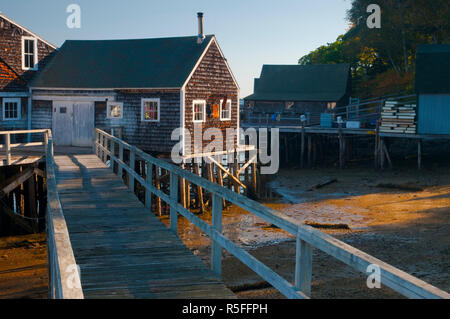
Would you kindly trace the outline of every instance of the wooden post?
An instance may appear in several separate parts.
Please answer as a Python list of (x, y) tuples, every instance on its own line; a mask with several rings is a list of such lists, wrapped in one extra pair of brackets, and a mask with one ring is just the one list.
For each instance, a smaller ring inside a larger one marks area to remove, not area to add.
[[(216, 232), (222, 233), (222, 200), (217, 194), (213, 194), (212, 199), (212, 226)], [(211, 268), (219, 279), (221, 276), (222, 252), (222, 247), (216, 242), (212, 239), (211, 254)]]
[(285, 159), (285, 160), (286, 165), (289, 161), (289, 153), (288, 144), (287, 135), (285, 135), (284, 138), (284, 143)]
[[(197, 185), (197, 190), (198, 196), (197, 198), (198, 202), (198, 206), (200, 209), (201, 213), (204, 213), (205, 211), (204, 203), (203, 198), (203, 191), (201, 186)], [(199, 172), (199, 163), (197, 162), (195, 163), (194, 164), (194, 172), (196, 175), (200, 175)]]
[(339, 123), (338, 131), (339, 137), (339, 165), (341, 169), (344, 167), (344, 146), (342, 130), (342, 123)]
[(301, 137), (301, 159), (300, 164), (301, 168), (304, 168), (304, 161), (305, 143), (305, 128), (304, 124), (302, 124)]
[(296, 242), (296, 254), (295, 277), (295, 287), (309, 297), (311, 294), (311, 288), (312, 266), (312, 248), (309, 244), (302, 240), (299, 235), (297, 235)]
[(5, 140), (6, 156), (6, 163), (7, 165), (11, 165), (11, 152), (10, 139), (10, 135), (8, 132), (5, 136)]
[[(146, 180), (147, 184), (152, 185), (153, 167), (152, 163), (148, 161), (146, 161)], [(149, 211), (152, 212), (152, 193), (149, 189), (145, 188), (145, 207), (151, 210)]]
[[(171, 172), (170, 173), (170, 196), (171, 200), (178, 203), (178, 177), (175, 173)], [(176, 235), (177, 233), (177, 223), (178, 215), (177, 210), (171, 203), (170, 208), (170, 228)]]
[[(133, 149), (131, 149), (130, 152), (130, 165), (129, 165), (132, 171), (135, 172), (135, 153)], [(129, 176), (129, 187), (133, 194), (134, 194), (135, 186), (134, 184), (135, 180), (133, 176), (134, 175), (128, 174)]]
[(385, 158), (384, 149), (384, 140), (382, 137), (380, 140), (380, 167), (383, 171), (384, 167)]
[(114, 162), (113, 155), (115, 158), (115, 143), (112, 139), (111, 141), (111, 150), (110, 163), (110, 167), (113, 173), (114, 171), (114, 166), (115, 160)]
[[(99, 133), (94, 128), (94, 137), (93, 150), (97, 157), (99, 157), (99, 153), (98, 138)], [(45, 142), (47, 145), (48, 141), (48, 131), (45, 135)]]
[[(186, 208), (186, 198), (185, 183), (185, 179), (184, 179), (180, 177), (179, 185), (180, 191), (179, 189), (181, 205), (185, 208)], [(180, 166), (184, 171), (185, 167), (185, 166), (183, 162), (182, 162)]]
[(312, 165), (312, 138), (311, 134), (309, 135), (308, 136), (308, 155), (307, 153), (308, 161), (308, 167), (311, 167)]
[[(238, 158), (239, 154), (236, 150), (234, 153), (234, 160), (233, 171), (233, 175), (239, 180), (239, 160)], [(234, 190), (236, 193), (240, 193), (240, 185), (235, 180), (234, 182)]]
[(387, 142), (383, 141), (383, 147), (384, 153), (386, 157), (386, 158), (388, 161), (390, 169), (394, 168), (393, 167), (391, 159), (387, 148), (386, 143)]
[[(159, 190), (161, 189), (160, 171), (160, 167), (155, 166), (155, 177), (156, 189)], [(161, 204), (161, 198), (158, 196), (156, 196), (157, 212), (160, 217), (162, 215)]]
[(418, 139), (418, 169), (421, 169), (422, 165), (422, 139)]
[[(223, 181), (222, 172), (218, 167), (216, 170), (217, 180), (217, 182), (219, 186), (223, 187)], [(224, 207), (226, 206), (226, 202), (225, 199), (222, 199), (222, 206)], [(222, 161), (220, 161), (219, 158), (216, 158), (216, 161), (220, 163), (224, 162)]]
[[(123, 163), (124, 159), (123, 152), (123, 145), (121, 142), (119, 145), (119, 158), (122, 163)], [(121, 181), (123, 181), (123, 169), (121, 164), (119, 164), (118, 167), (118, 175)]]
[(257, 192), (257, 165), (256, 160), (251, 164), (252, 184), (252, 188), (254, 192), (254, 193), (256, 197), (258, 193)]
[(377, 120), (376, 124), (375, 139), (374, 157), (374, 164), (376, 170), (378, 168), (379, 158), (379, 123)]
[[(185, 180), (185, 186), (186, 208), (189, 209), (190, 207), (191, 202), (190, 189), (190, 184), (188, 180)], [(186, 164), (186, 168), (190, 173), (191, 171), (191, 164), (189, 163), (190, 164)]]

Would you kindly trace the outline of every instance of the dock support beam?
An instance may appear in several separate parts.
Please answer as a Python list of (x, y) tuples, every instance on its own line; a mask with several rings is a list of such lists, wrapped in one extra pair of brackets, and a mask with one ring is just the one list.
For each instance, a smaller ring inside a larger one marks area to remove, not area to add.
[(418, 139), (418, 169), (421, 169), (422, 165), (422, 140), (420, 139)]

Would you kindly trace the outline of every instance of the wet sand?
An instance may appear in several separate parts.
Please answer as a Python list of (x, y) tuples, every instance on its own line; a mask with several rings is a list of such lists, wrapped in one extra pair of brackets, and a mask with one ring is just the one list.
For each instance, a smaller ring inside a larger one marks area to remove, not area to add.
[(34, 235), (14, 236), (0, 238), (0, 299), (44, 299), (48, 297), (48, 280), (47, 265), (46, 238), (45, 234), (32, 234)]

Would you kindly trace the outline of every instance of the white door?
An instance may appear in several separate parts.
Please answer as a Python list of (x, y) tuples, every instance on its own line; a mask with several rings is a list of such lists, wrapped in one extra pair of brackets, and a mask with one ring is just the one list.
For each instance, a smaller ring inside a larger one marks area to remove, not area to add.
[(93, 102), (54, 101), (53, 114), (53, 131), (54, 141), (56, 145), (81, 146), (91, 146), (93, 137), (94, 121), (95, 110)]
[(53, 128), (52, 133), (55, 145), (72, 145), (72, 138), (73, 116), (73, 103), (64, 101), (54, 101), (53, 105), (52, 128)]
[(93, 135), (94, 125), (94, 121), (95, 111), (93, 102), (74, 102), (73, 107), (73, 119), (72, 142), (72, 146), (92, 146)]

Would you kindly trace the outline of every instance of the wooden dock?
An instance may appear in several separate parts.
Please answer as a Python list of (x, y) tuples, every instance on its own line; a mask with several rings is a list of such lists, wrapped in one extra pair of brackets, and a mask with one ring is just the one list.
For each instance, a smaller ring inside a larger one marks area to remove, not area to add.
[[(289, 299), (309, 299), (311, 294), (313, 248), (318, 249), (366, 275), (369, 266), (378, 265), (383, 284), (409, 298), (450, 298), (449, 294), (384, 262), (309, 226), (301, 224), (290, 218), (251, 199), (164, 160), (152, 156), (120, 139), (96, 128), (93, 146), (95, 154), (55, 153), (52, 132), (45, 129), (44, 139), (46, 167), (45, 172), (47, 191), (46, 219), (49, 279), (49, 297), (55, 299), (110, 298), (209, 298), (222, 299), (235, 297), (220, 280), (222, 272), (222, 254), (225, 249)], [(225, 235), (222, 223), (224, 199), (296, 237), (294, 281), (288, 281)], [(211, 262), (210, 269), (181, 242), (178, 235), (178, 216), (183, 216), (211, 239)], [(179, 186), (183, 180), (210, 193), (212, 222), (207, 223), (180, 203)], [(170, 227), (166, 228), (154, 215), (152, 201), (159, 198), (170, 206)], [(170, 183), (168, 192), (157, 187), (156, 171), (164, 169), (168, 174)], [(136, 183), (140, 184), (145, 193), (145, 206), (134, 196)], [(7, 185), (6, 193), (12, 189), (9, 185), (19, 185), (20, 181)], [(7, 159), (10, 164), (11, 153), (7, 147)], [(2, 134), (13, 135), (16, 131), (9, 131)], [(143, 162), (145, 169), (136, 170)], [(43, 134), (33, 130), (30, 134)]]
[(76, 262), (80, 266), (81, 284), (85, 298), (226, 298), (235, 297), (205, 264), (185, 246), (180, 239), (152, 214), (144, 206), (118, 177), (94, 154), (73, 155), (55, 155), (56, 172), (58, 193), (65, 217)]

